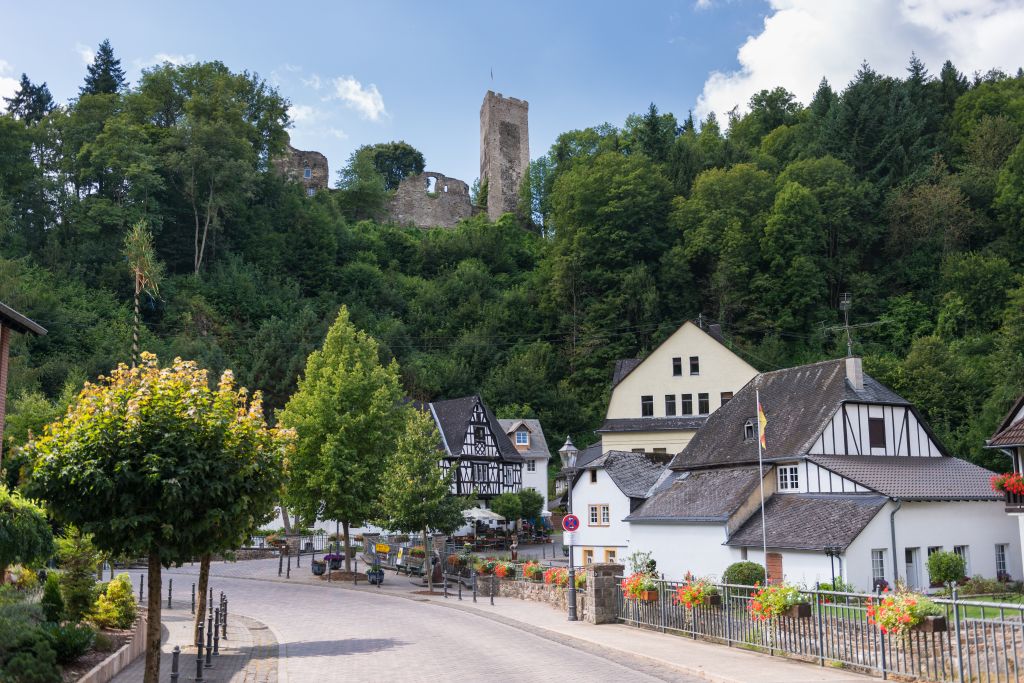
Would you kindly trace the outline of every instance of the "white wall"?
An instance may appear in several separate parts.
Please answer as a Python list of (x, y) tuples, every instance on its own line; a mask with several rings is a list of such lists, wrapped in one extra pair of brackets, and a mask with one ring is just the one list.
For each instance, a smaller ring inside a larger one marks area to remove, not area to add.
[(524, 458), (535, 461), (536, 470), (532, 472), (528, 471), (526, 462), (524, 462), (522, 470), (522, 488), (532, 488), (544, 496), (544, 505), (543, 509), (547, 510), (548, 500), (548, 458), (532, 458), (524, 454)]
[[(843, 406), (836, 412), (808, 453), (820, 454), (887, 455), (937, 457), (942, 455), (938, 446), (928, 435), (924, 427), (909, 408), (901, 406), (858, 404), (849, 403)], [(883, 448), (870, 448), (868, 418), (884, 418), (887, 445)]]
[(728, 565), (740, 559), (740, 551), (724, 545), (726, 538), (725, 523), (680, 524), (656, 523), (636, 523), (630, 525), (628, 554), (638, 551), (652, 552), (659, 572), (664, 574), (667, 579), (680, 579), (689, 571), (695, 575), (719, 578)]
[(607, 453), (614, 450), (621, 451), (630, 451), (641, 448), (649, 452), (654, 452), (654, 448), (663, 448), (667, 454), (676, 454), (682, 451), (688, 444), (697, 430), (652, 430), (646, 431), (612, 432), (601, 432), (602, 453)]
[[(617, 559), (624, 559), (629, 533), (629, 524), (622, 520), (630, 513), (630, 500), (620, 490), (604, 469), (598, 469), (596, 483), (591, 483), (591, 471), (585, 469), (573, 489), (572, 510), (580, 519), (580, 528), (577, 532), (573, 555), (574, 562), (581, 566), (585, 547), (594, 550), (594, 561), (603, 562), (605, 557), (604, 548), (616, 548)], [(589, 507), (591, 505), (609, 505), (609, 524), (605, 526), (591, 526), (589, 516)]]
[(779, 462), (769, 475), (777, 480), (779, 467), (798, 465), (798, 490), (789, 489), (778, 492), (783, 495), (790, 493), (855, 493), (870, 492), (868, 489), (854, 482), (806, 460), (787, 463)]

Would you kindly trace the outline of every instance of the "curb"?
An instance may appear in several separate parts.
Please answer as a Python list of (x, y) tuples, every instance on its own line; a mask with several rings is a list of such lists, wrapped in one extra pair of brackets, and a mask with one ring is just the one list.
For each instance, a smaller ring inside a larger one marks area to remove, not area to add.
[(91, 669), (79, 679), (79, 683), (106, 683), (114, 678), (146, 652), (146, 635), (148, 620), (148, 615), (143, 612), (137, 618), (131, 640)]

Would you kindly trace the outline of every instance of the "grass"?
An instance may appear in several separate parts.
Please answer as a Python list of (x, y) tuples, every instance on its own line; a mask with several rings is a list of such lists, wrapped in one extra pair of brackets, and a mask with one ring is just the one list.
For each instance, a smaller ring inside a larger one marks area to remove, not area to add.
[[(965, 601), (1020, 605), (1020, 612), (1016, 608), (1004, 616), (1009, 617), (1024, 616), (1024, 594), (1006, 594), (994, 596), (962, 596), (961, 599)], [(999, 610), (986, 608), (979, 606), (967, 605), (960, 607), (960, 614), (965, 618), (999, 618)], [(951, 610), (950, 606), (945, 606)]]

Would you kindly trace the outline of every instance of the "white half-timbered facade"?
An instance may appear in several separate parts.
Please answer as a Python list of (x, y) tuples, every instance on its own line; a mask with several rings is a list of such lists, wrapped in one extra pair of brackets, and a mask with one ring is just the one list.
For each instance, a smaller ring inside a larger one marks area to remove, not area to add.
[(944, 453), (927, 428), (919, 419), (911, 406), (873, 403), (844, 403), (827, 425), (808, 452), (812, 454), (883, 455), (922, 457), (942, 457)]
[(515, 448), (497, 420), (478, 395), (430, 403), (429, 407), (442, 438), (443, 456), (439, 464), (444, 471), (454, 470), (451, 493), (461, 496), (475, 496), (484, 502), (503, 493), (518, 493), (522, 486), (524, 458)]

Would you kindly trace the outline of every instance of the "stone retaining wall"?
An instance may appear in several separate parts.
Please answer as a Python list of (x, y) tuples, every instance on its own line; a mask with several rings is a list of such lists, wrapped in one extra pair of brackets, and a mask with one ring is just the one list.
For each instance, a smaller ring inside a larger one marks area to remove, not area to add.
[[(568, 589), (540, 582), (507, 580), (498, 579), (491, 576), (478, 576), (477, 586), (479, 595), (485, 598), (490, 597), (492, 585), (496, 588), (495, 597), (507, 597), (544, 603), (560, 611), (568, 612)], [(577, 589), (577, 603), (578, 617), (582, 620), (590, 621), (588, 607), (590, 603), (586, 589)]]

